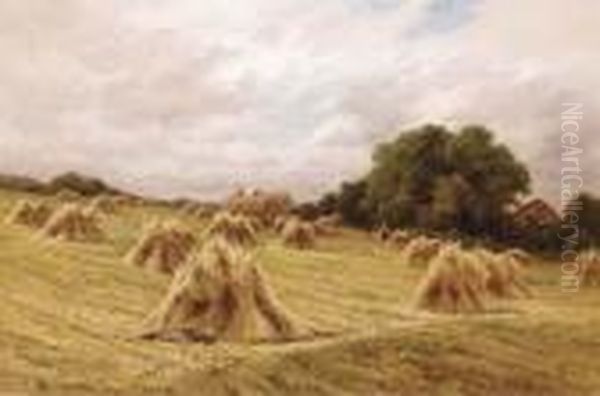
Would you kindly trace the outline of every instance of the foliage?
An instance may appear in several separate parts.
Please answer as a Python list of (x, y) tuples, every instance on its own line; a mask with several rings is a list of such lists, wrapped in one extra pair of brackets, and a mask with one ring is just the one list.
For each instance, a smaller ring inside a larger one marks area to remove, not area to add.
[(334, 214), (340, 214), (345, 224), (351, 226), (362, 228), (371, 228), (374, 224), (375, 217), (367, 199), (367, 184), (365, 180), (360, 180), (356, 182), (344, 182), (341, 187), (339, 192), (329, 192), (316, 202), (306, 202), (299, 205), (294, 208), (293, 213), (306, 221), (314, 221), (325, 216), (330, 216)]
[(296, 216), (306, 221), (314, 221), (320, 217), (321, 213), (317, 203), (313, 202), (304, 202), (297, 205), (292, 209), (291, 213)]
[(579, 217), (579, 223), (582, 239), (582, 244), (586, 247), (596, 247), (600, 246), (600, 197), (595, 196), (590, 193), (582, 193), (579, 199), (582, 210), (578, 213)]
[(109, 185), (100, 179), (74, 172), (68, 172), (57, 176), (46, 182), (30, 177), (15, 175), (0, 174), (0, 189), (41, 194), (55, 194), (61, 191), (71, 191), (83, 196), (91, 196), (106, 195), (123, 194), (125, 193)]
[(339, 197), (335, 193), (329, 192), (322, 197), (317, 203), (317, 208), (319, 213), (319, 217), (324, 216), (328, 216), (333, 214), (337, 212), (338, 205), (339, 201)]
[(309, 221), (314, 221), (324, 216), (329, 216), (338, 213), (339, 195), (334, 192), (329, 192), (322, 196), (318, 201), (314, 202), (311, 201), (302, 203), (297, 205), (292, 209), (292, 213), (304, 220)]
[(455, 229), (470, 233), (483, 233), (492, 234), (501, 229), (506, 207), (517, 199), (520, 194), (529, 193), (530, 177), (527, 168), (517, 160), (506, 146), (495, 142), (492, 131), (480, 126), (467, 126), (455, 134), (442, 126), (427, 125), (421, 128), (401, 134), (395, 141), (378, 146), (374, 155), (374, 167), (367, 177), (368, 191), (368, 202), (376, 208), (378, 220), (393, 226), (411, 226), (448, 231)]
[(559, 239), (559, 234), (563, 234), (560, 224), (548, 225), (535, 230), (531, 230), (527, 233), (520, 233), (517, 238), (509, 239), (510, 244), (533, 252), (546, 253), (550, 255), (555, 255), (561, 252), (564, 242)]
[(420, 128), (401, 133), (394, 141), (378, 145), (373, 156), (374, 166), (366, 176), (358, 181), (343, 183), (338, 193), (325, 195), (316, 205), (316, 210), (334, 207), (342, 216), (346, 224), (361, 227), (371, 227), (377, 224), (386, 224), (394, 229), (411, 227), (444, 232), (461, 232), (476, 235), (502, 237), (507, 220), (506, 208), (517, 201), (520, 195), (529, 193), (530, 177), (526, 166), (519, 162), (505, 145), (497, 143), (492, 132), (482, 126), (467, 126), (454, 133), (443, 126), (426, 125)]
[(30, 177), (21, 176), (13, 175), (8, 175), (0, 174), (0, 188), (2, 189), (16, 191), (36, 193), (41, 193), (45, 191), (46, 187), (44, 183)]
[(362, 180), (354, 183), (347, 182), (342, 184), (338, 199), (338, 210), (345, 223), (352, 226), (368, 228), (374, 225), (375, 216), (368, 200), (368, 186), (366, 181)]
[(103, 180), (93, 177), (87, 176), (74, 172), (68, 172), (52, 179), (48, 184), (48, 189), (52, 192), (57, 192), (63, 190), (69, 190), (74, 191), (84, 196), (95, 196), (103, 194), (114, 194), (119, 192), (119, 191), (109, 186)]

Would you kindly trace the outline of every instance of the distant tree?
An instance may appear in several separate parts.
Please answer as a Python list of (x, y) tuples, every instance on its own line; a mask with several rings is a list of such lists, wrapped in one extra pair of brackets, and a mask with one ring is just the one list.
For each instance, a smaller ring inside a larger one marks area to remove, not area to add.
[(363, 208), (373, 208), (377, 221), (395, 227), (408, 227), (431, 228), (448, 231), (457, 229), (464, 232), (493, 234), (501, 230), (507, 206), (515, 201), (518, 196), (529, 192), (530, 178), (527, 167), (518, 161), (506, 146), (495, 142), (492, 131), (480, 126), (467, 126), (455, 134), (443, 126), (427, 125), (418, 129), (402, 133), (394, 142), (378, 145), (373, 156), (374, 167), (365, 180), (366, 186), (366, 195), (361, 203)]
[(339, 195), (333, 192), (329, 192), (322, 197), (317, 203), (317, 207), (320, 215), (325, 216), (330, 215), (337, 212), (339, 203)]
[(367, 194), (367, 185), (366, 181), (362, 180), (354, 183), (347, 182), (342, 184), (341, 190), (339, 194), (337, 203), (338, 211), (345, 223), (352, 226), (363, 228), (370, 228), (374, 223), (373, 209), (369, 206)]
[(74, 172), (68, 172), (52, 179), (48, 184), (48, 189), (53, 192), (57, 192), (61, 190), (72, 190), (84, 196), (93, 196), (97, 195), (118, 193), (119, 191), (109, 186), (103, 181), (97, 178), (87, 176)]
[(0, 174), (0, 188), (8, 190), (27, 192), (34, 193), (42, 193), (46, 191), (46, 187), (44, 183), (33, 178), (24, 176), (10, 175)]
[(588, 192), (585, 192), (580, 195), (579, 199), (582, 209), (579, 213), (579, 225), (581, 233), (582, 244), (586, 247), (600, 247), (600, 197), (597, 197)]
[(323, 195), (317, 202), (304, 202), (294, 207), (292, 212), (304, 220), (313, 221), (323, 216), (328, 216), (339, 212), (339, 194), (335, 192), (330, 192)]
[(317, 203), (311, 202), (304, 202), (294, 206), (291, 212), (294, 215), (299, 217), (304, 220), (309, 221), (313, 221), (319, 218), (321, 214), (320, 215), (320, 210)]
[(519, 239), (512, 241), (512, 245), (519, 247), (526, 250), (549, 254), (560, 254), (564, 242), (559, 239), (559, 234), (563, 234), (559, 223), (558, 225), (546, 225), (540, 228), (533, 230), (526, 234), (522, 234)]

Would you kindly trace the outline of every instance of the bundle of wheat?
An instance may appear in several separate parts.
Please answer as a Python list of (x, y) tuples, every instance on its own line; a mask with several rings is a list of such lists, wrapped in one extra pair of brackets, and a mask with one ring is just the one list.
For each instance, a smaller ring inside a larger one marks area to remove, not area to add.
[(87, 209), (88, 210), (93, 213), (106, 214), (114, 214), (117, 210), (117, 206), (116, 202), (112, 197), (108, 196), (98, 196), (92, 200), (90, 204)]
[(389, 228), (388, 228), (386, 224), (383, 224), (373, 232), (373, 237), (377, 240), (381, 242), (386, 242), (390, 236), (391, 232)]
[(282, 232), (283, 241), (285, 245), (299, 249), (309, 249), (315, 246), (316, 242), (316, 232), (313, 225), (295, 218), (287, 222)]
[(185, 216), (191, 217), (200, 220), (210, 220), (214, 216), (218, 209), (217, 207), (209, 205), (199, 204), (201, 203), (188, 202), (181, 207), (181, 213)]
[(168, 222), (160, 224), (151, 224), (142, 235), (138, 242), (126, 257), (126, 261), (134, 265), (154, 269), (160, 272), (171, 274), (187, 261), (196, 241), (194, 235), (187, 229), (178, 223), (174, 222)]
[(317, 235), (329, 236), (337, 234), (341, 221), (339, 215), (335, 214), (334, 215), (322, 216), (317, 219), (314, 223), (314, 228)]
[(64, 202), (73, 202), (79, 200), (82, 196), (77, 192), (73, 190), (64, 188), (55, 193), (54, 197), (59, 201)]
[(196, 210), (195, 217), (201, 220), (211, 220), (218, 211), (220, 209), (216, 207), (204, 206)]
[(250, 342), (285, 341), (309, 336), (310, 332), (307, 327), (301, 326), (276, 298), (259, 266), (237, 245), (232, 245), (222, 239), (216, 239), (206, 244), (199, 255), (177, 273), (167, 295), (156, 311), (148, 318), (144, 327), (143, 337), (149, 339), (158, 339), (170, 341), (197, 341), (208, 342), (223, 341)]
[(454, 244), (444, 247), (430, 264), (428, 271), (418, 287), (416, 295), (416, 307), (433, 311), (456, 313), (463, 312), (477, 312), (485, 309), (484, 302), (486, 295), (486, 288), (487, 272), (483, 266), (479, 264), (477, 259), (473, 254), (463, 251), (458, 245)]
[(421, 236), (420, 236), (409, 241), (402, 253), (405, 261), (411, 264), (419, 264), (428, 263), (442, 249), (445, 244), (442, 240)]
[(178, 209), (180, 210), (181, 214), (189, 216), (195, 216), (197, 212), (200, 208), (201, 207), (198, 203), (191, 201), (187, 201), (179, 205)]
[(104, 234), (99, 225), (97, 217), (92, 213), (74, 204), (67, 204), (53, 214), (45, 225), (42, 230), (42, 234), (49, 237), (81, 242), (98, 241), (104, 239)]
[(232, 213), (258, 219), (263, 227), (271, 227), (278, 216), (286, 215), (290, 212), (292, 205), (291, 197), (287, 193), (279, 192), (274, 192), (270, 193), (257, 189), (251, 190), (240, 190), (233, 194), (227, 202), (227, 209)]
[(194, 215), (194, 214), (199, 207), (198, 203), (197, 203), (193, 201), (186, 200), (182, 202), (175, 202), (174, 207), (180, 211), (182, 215)]
[(207, 233), (209, 237), (216, 237), (220, 236), (229, 242), (234, 244), (238, 244), (244, 246), (255, 246), (258, 242), (255, 228), (252, 224), (251, 220), (243, 216), (234, 215), (227, 213), (221, 213), (215, 216), (208, 228)]
[(486, 290), (492, 295), (496, 297), (517, 297), (528, 296), (532, 293), (523, 278), (521, 265), (518, 259), (510, 252), (497, 254), (484, 249), (480, 249), (473, 252), (487, 272), (486, 285)]
[(245, 218), (249, 223), (256, 233), (258, 233), (264, 231), (268, 226), (261, 218), (254, 216), (249, 216), (239, 215), (239, 217)]
[(120, 195), (115, 195), (112, 199), (114, 205), (118, 207), (120, 207), (133, 204), (134, 202), (134, 198), (130, 196), (119, 194)]
[(411, 240), (411, 235), (407, 231), (401, 230), (395, 230), (388, 236), (386, 241), (390, 246), (402, 249), (408, 245)]
[(10, 224), (22, 225), (34, 228), (40, 228), (46, 223), (52, 214), (52, 209), (45, 203), (35, 203), (23, 200), (18, 202), (5, 221)]
[(283, 216), (278, 216), (275, 220), (273, 224), (273, 228), (276, 233), (280, 234), (287, 223), (290, 219), (290, 217), (281, 215)]
[(131, 206), (141, 207), (146, 205), (150, 205), (151, 203), (149, 200), (143, 197), (135, 196), (129, 196), (127, 197), (126, 198), (126, 203)]
[(600, 286), (600, 258), (596, 252), (591, 250), (584, 253), (580, 261), (580, 283), (585, 286), (598, 287)]
[(218, 212), (219, 208), (215, 206), (206, 205), (202, 205), (198, 207), (193, 215), (197, 218), (201, 220), (208, 220), (212, 219), (214, 215)]
[(511, 257), (516, 260), (521, 264), (525, 266), (530, 264), (533, 260), (533, 257), (528, 253), (521, 249), (510, 249), (506, 251), (503, 253)]

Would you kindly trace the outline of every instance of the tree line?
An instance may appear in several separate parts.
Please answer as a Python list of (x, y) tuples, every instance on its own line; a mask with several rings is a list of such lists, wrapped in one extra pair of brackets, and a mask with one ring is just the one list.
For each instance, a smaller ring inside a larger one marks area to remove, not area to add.
[(68, 190), (83, 196), (89, 197), (101, 195), (112, 195), (123, 194), (122, 191), (109, 185), (99, 178), (85, 175), (75, 172), (67, 172), (54, 177), (46, 182), (35, 179), (30, 177), (14, 175), (0, 175), (0, 188), (2, 189), (41, 194), (54, 194), (64, 190)]
[[(360, 179), (345, 182), (335, 191), (326, 194), (317, 201), (302, 204), (297, 211), (306, 218), (338, 213), (347, 225), (367, 229), (381, 227), (415, 229), (425, 233), (443, 234), (522, 247), (532, 250), (560, 251), (561, 242), (558, 237), (560, 222), (526, 230), (520, 229), (513, 216), (516, 209), (530, 196), (532, 179), (527, 165), (516, 157), (509, 147), (497, 141), (494, 132), (484, 126), (470, 125), (455, 131), (441, 125), (427, 125), (398, 134), (393, 141), (377, 145), (373, 153), (371, 169)], [(584, 208), (581, 214), (582, 247), (597, 244), (600, 240), (600, 200), (588, 192), (580, 196)]]

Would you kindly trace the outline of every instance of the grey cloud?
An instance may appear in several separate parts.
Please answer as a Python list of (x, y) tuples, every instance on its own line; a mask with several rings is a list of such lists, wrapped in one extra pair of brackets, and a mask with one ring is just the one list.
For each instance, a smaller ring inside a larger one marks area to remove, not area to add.
[[(560, 102), (566, 97), (578, 97), (588, 105), (586, 132), (588, 167), (598, 167), (599, 157), (593, 133), (600, 81), (590, 66), (599, 63), (590, 33), (598, 29), (582, 11), (570, 11), (569, 23), (560, 25), (563, 2), (532, 0), (527, 9), (545, 9), (543, 14), (524, 13), (515, 1), (484, 0), (468, 11), (468, 19), (455, 11), (445, 23), (437, 10), (434, 27), (429, 14), (438, 1), (406, 2), (339, 0), (302, 2), (254, 0), (232, 6), (222, 2), (186, 0), (168, 3), (149, 0), (132, 2), (77, 0), (58, 0), (51, 5), (30, 0), (6, 0), (0, 6), (0, 169), (44, 176), (74, 168), (112, 179), (122, 186), (153, 194), (217, 196), (240, 184), (255, 184), (288, 189), (305, 198), (334, 187), (341, 179), (361, 175), (368, 167), (372, 145), (422, 121), (438, 121), (456, 125), (467, 122), (482, 122), (494, 128), (533, 169), (538, 192), (556, 197), (556, 142)], [(512, 36), (512, 25), (523, 35), (529, 21), (537, 30), (524, 38)], [(542, 30), (551, 30), (557, 41), (549, 43)]]

